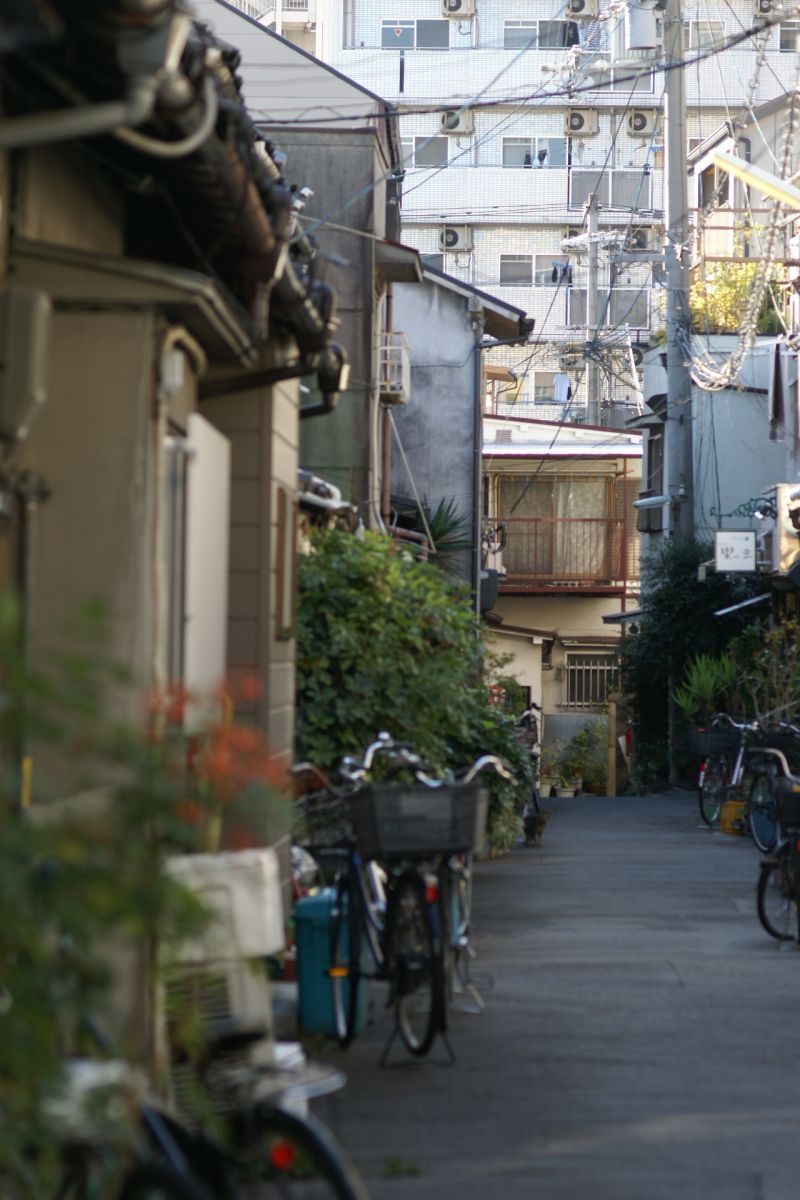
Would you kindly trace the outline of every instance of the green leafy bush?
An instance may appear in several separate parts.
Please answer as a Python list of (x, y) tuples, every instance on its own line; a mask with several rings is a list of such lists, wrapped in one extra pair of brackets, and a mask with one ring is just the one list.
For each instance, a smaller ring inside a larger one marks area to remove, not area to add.
[(368, 533), (363, 540), (335, 530), (314, 535), (311, 553), (300, 562), (298, 581), (298, 754), (332, 770), (343, 754), (359, 754), (381, 729), (410, 744), (436, 769), (460, 769), (483, 753), (497, 753), (514, 767), (515, 784), (487, 776), (491, 792), (490, 838), (496, 850), (506, 849), (521, 833), (518, 810), (531, 784), (530, 759), (514, 736), (513, 719), (489, 701), (488, 680), (490, 661), (467, 590), (453, 578), (398, 551), (388, 538)]

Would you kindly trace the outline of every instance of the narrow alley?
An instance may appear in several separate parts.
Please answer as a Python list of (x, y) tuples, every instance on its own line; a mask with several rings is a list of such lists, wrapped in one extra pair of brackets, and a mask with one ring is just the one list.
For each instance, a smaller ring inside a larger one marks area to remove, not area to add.
[(539, 1200), (700, 1200), (792, 1200), (798, 1194), (794, 1155), (800, 1118), (798, 995), (800, 991), (800, 953), (795, 943), (778, 944), (764, 933), (754, 911), (759, 856), (751, 841), (698, 827), (695, 795), (678, 791), (644, 798), (554, 800), (542, 845), (478, 867), (474, 908), (476, 948), (474, 978), (486, 1002), (483, 1014), (455, 1013), (451, 1034), (457, 1065), (447, 1069), (441, 1049), (424, 1063), (409, 1062), (395, 1046), (387, 1070), (378, 1063), (392, 1024), (378, 1006), (371, 1026), (349, 1051), (326, 1056), (346, 1069), (349, 1083), (326, 1113), (366, 1174), (374, 1198), (535, 1197)]

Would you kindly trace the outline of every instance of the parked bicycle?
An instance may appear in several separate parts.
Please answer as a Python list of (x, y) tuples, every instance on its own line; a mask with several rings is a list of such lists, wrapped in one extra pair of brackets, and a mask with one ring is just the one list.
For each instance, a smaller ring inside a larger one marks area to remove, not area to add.
[(777, 817), (781, 830), (781, 839), (770, 856), (762, 861), (757, 888), (757, 910), (760, 922), (767, 933), (778, 940), (800, 939), (800, 777), (791, 774), (773, 779), (771, 789), (775, 800)]
[[(297, 1112), (298, 1102), (344, 1083), (342, 1075), (310, 1064), (296, 1071), (242, 1062), (239, 1052), (265, 1038), (266, 1028), (245, 1027), (232, 1019), (208, 1023), (192, 1036), (192, 1064), (197, 1085), (195, 1113), (177, 1115), (151, 1094), (141, 1073), (119, 1058), (72, 1060), (66, 1064), (64, 1087), (45, 1105), (44, 1116), (60, 1146), (63, 1170), (52, 1200), (243, 1200), (251, 1186), (273, 1189), (283, 1197), (303, 1193), (313, 1178), (314, 1195), (340, 1200), (368, 1200), (367, 1190), (342, 1146), (313, 1114)], [(212, 1116), (217, 1137), (209, 1136), (203, 1123)], [(96, 1041), (107, 1051), (109, 1043), (92, 1027)], [(41, 1195), (41, 1191), (20, 1191), (19, 1196)], [(109, 1122), (108, 1113), (117, 1113), (117, 1121)]]
[[(347, 1046), (358, 1031), (363, 980), (378, 979), (389, 983), (389, 1005), (394, 1011), (395, 1030), (412, 1056), (424, 1056), (447, 1027), (447, 1000), (470, 954), (471, 886), (471, 854), (486, 825), (487, 794), (473, 782), (481, 771), (489, 767), (510, 778), (507, 767), (495, 756), (482, 756), (462, 777), (433, 778), (413, 750), (381, 733), (359, 760), (347, 756), (339, 766), (342, 785), (334, 786), (311, 764), (300, 764), (296, 770), (311, 772), (324, 786), (302, 797), (300, 803), (307, 822), (309, 849), (329, 866), (339, 856), (335, 875), (336, 897), (332, 920), (330, 971), (335, 1027), (341, 1046)], [(377, 756), (387, 758), (390, 774), (405, 770), (411, 781), (368, 782)]]
[(746, 803), (746, 826), (755, 845), (763, 853), (767, 853), (775, 846), (779, 833), (773, 780), (791, 774), (787, 754), (791, 743), (800, 739), (800, 730), (786, 722), (776, 722), (770, 725), (758, 720), (738, 722), (726, 713), (718, 713), (712, 719), (712, 730), (719, 725), (726, 725), (738, 735), (738, 744), (733, 750), (733, 743), (724, 737), (702, 762), (698, 782), (698, 796), (701, 819), (710, 826), (718, 822), (723, 803), (729, 799), (743, 799)]

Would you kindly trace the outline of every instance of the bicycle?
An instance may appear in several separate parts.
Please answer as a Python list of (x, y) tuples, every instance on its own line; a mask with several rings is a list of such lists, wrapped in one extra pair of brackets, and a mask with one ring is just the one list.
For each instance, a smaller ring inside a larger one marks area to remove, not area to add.
[(782, 831), (782, 836), (772, 855), (762, 861), (757, 886), (757, 913), (762, 926), (771, 937), (781, 941), (796, 939), (800, 942), (800, 778), (792, 774), (774, 779), (772, 788), (776, 804), (777, 817)]
[[(300, 799), (308, 826), (310, 851), (330, 864), (330, 854), (339, 856), (335, 874), (336, 897), (333, 912), (329, 971), (336, 1035), (343, 1048), (351, 1043), (358, 1028), (362, 980), (375, 978), (389, 983), (388, 1005), (394, 1011), (394, 1029), (411, 1055), (426, 1056), (438, 1034), (447, 1034), (447, 1001), (459, 957), (468, 953), (471, 892), (471, 851), (485, 823), (485, 793), (472, 784), (478, 772), (489, 765), (508, 774), (500, 760), (485, 755), (460, 779), (434, 779), (426, 773), (416, 753), (382, 733), (366, 750), (363, 759), (343, 758), (339, 770), (345, 784), (336, 788), (311, 764), (299, 764), (296, 771), (311, 771), (325, 787)], [(413, 783), (367, 783), (377, 755), (387, 755), (394, 770), (406, 768), (412, 773)]]
[(778, 837), (778, 826), (771, 780), (789, 773), (789, 765), (780, 743), (800, 732), (784, 721), (768, 727), (760, 720), (738, 722), (726, 713), (718, 713), (712, 719), (712, 727), (725, 721), (738, 735), (738, 746), (734, 756), (724, 733), (721, 740), (723, 747), (709, 754), (701, 764), (698, 786), (698, 796), (701, 819), (710, 827), (719, 819), (722, 804), (732, 796), (746, 798), (746, 826), (755, 845), (763, 853), (768, 853), (774, 846)]

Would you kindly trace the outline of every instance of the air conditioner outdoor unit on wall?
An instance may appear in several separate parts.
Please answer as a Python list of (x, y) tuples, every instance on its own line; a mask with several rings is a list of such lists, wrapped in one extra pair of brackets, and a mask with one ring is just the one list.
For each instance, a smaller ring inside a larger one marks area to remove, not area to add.
[(641, 251), (645, 252), (659, 249), (660, 234), (659, 231), (648, 226), (634, 227), (628, 235), (626, 249), (631, 252)]
[(469, 18), (475, 16), (476, 6), (476, 0), (442, 0), (442, 13), (444, 17), (456, 19)]
[(474, 130), (473, 112), (469, 110), (446, 110), (440, 114), (440, 132), (452, 136), (467, 136), (472, 134)]
[(769, 17), (772, 13), (775, 7), (774, 0), (755, 0), (754, 12), (756, 17)]
[(569, 109), (565, 117), (565, 133), (569, 136), (580, 137), (593, 136), (598, 133), (598, 113), (596, 109)]
[(657, 112), (653, 110), (634, 109), (628, 116), (627, 121), (627, 128), (630, 135), (638, 137), (651, 137), (655, 131), (657, 119)]
[(634, 364), (636, 367), (643, 365), (645, 349), (640, 346), (634, 346), (632, 349), (632, 355)]
[(573, 16), (593, 17), (597, 15), (598, 7), (597, 0), (568, 0), (567, 7), (568, 13)]
[(451, 253), (468, 252), (472, 250), (472, 232), (471, 227), (464, 225), (446, 226), (439, 231), (439, 246), (440, 250)]

